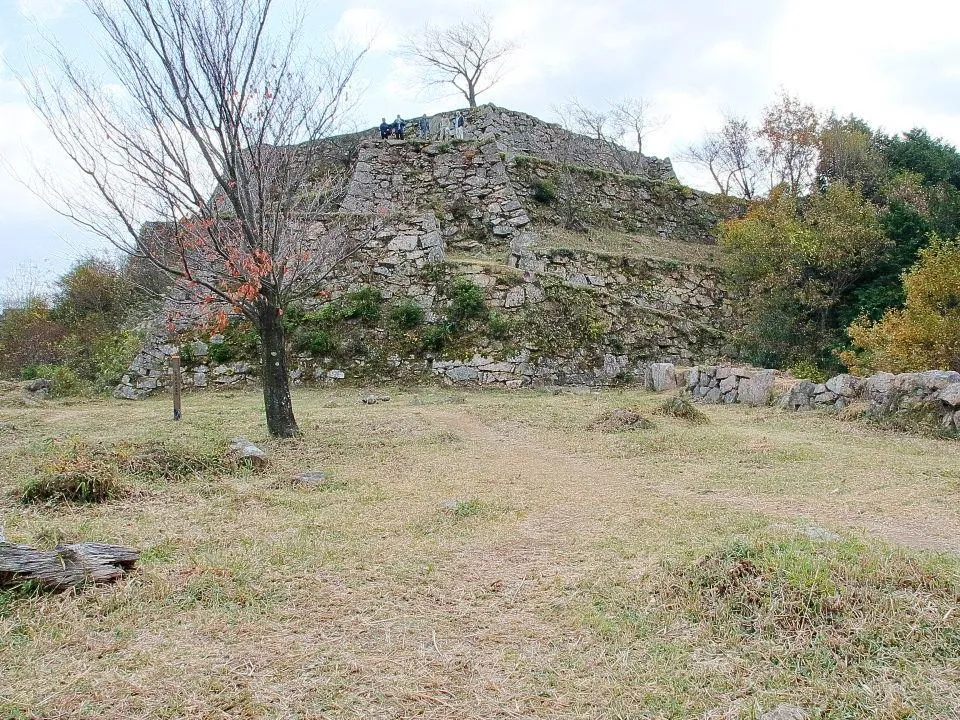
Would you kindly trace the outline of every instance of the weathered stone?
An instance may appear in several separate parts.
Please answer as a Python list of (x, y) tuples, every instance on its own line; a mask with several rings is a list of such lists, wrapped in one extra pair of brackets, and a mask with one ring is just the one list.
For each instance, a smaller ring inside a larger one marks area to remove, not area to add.
[(800, 708), (792, 705), (784, 704), (777, 705), (777, 707), (758, 716), (757, 720), (807, 720), (808, 716), (806, 712)]
[(750, 377), (741, 380), (738, 387), (738, 402), (749, 405), (757, 406), (769, 404), (770, 394), (775, 382), (775, 370), (758, 370), (752, 372)]
[(677, 388), (675, 366), (671, 363), (653, 363), (648, 367), (645, 377), (645, 384), (647, 388), (658, 392)]
[(504, 307), (509, 308), (514, 308), (523, 305), (525, 298), (525, 290), (523, 286), (516, 286), (508, 291), (504, 300)]
[(232, 440), (229, 447), (229, 457), (235, 462), (239, 464), (247, 464), (256, 467), (262, 467), (266, 465), (267, 461), (267, 456), (264, 451), (245, 438), (241, 437), (237, 437)]
[(447, 378), (454, 382), (464, 382), (479, 379), (479, 371), (474, 367), (466, 365), (456, 367), (450, 368), (445, 373)]
[(707, 390), (707, 391), (703, 397), (703, 401), (707, 403), (714, 404), (721, 402), (723, 395), (718, 387), (714, 387)]
[(960, 382), (960, 373), (955, 371), (929, 370), (918, 374), (920, 382), (923, 386), (932, 389), (941, 390), (954, 383)]
[(960, 406), (960, 382), (953, 382), (942, 389), (938, 395), (939, 400), (945, 404), (952, 407), (956, 407)]
[(27, 392), (36, 393), (49, 391), (51, 387), (51, 381), (44, 378), (36, 378), (25, 383), (23, 387)]
[(891, 373), (882, 372), (871, 376), (866, 379), (865, 384), (866, 391), (873, 397), (879, 396), (888, 393), (891, 389), (896, 376)]
[(847, 398), (857, 397), (864, 385), (863, 379), (857, 377), (849, 374), (842, 374), (831, 378), (826, 383), (826, 388), (838, 395)]
[(188, 345), (189, 351), (192, 356), (198, 358), (207, 356), (208, 352), (208, 345), (200, 340), (196, 340)]
[(720, 391), (725, 394), (735, 390), (739, 384), (739, 380), (737, 376), (732, 374), (724, 378), (723, 378), (719, 385)]
[(295, 484), (309, 487), (323, 485), (327, 483), (329, 479), (328, 475), (325, 471), (314, 470), (300, 473), (293, 478), (294, 485)]
[(388, 250), (404, 252), (412, 251), (417, 248), (418, 240), (417, 236), (401, 235), (396, 237), (388, 243), (387, 248)]
[(795, 410), (809, 409), (811, 406), (811, 400), (816, 386), (810, 380), (801, 380), (794, 385), (790, 390), (787, 396), (786, 406), (790, 409)]
[(327, 371), (325, 375), (327, 379), (337, 380), (344, 379), (346, 376), (344, 371), (337, 369), (332, 369)]

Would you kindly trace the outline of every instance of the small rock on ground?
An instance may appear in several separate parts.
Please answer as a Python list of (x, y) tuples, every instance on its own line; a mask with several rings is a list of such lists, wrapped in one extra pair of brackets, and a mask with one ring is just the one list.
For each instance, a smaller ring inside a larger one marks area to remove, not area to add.
[(375, 404), (382, 402), (388, 402), (390, 399), (390, 397), (385, 395), (374, 395), (370, 394), (361, 398), (361, 403), (370, 405)]
[(242, 437), (237, 437), (232, 440), (230, 446), (230, 456), (238, 463), (245, 462), (255, 467), (262, 467), (266, 465), (267, 461), (267, 456), (265, 452), (248, 440)]
[(307, 486), (313, 486), (320, 485), (326, 482), (329, 476), (323, 471), (314, 470), (301, 473), (294, 478), (294, 483), (297, 484)]

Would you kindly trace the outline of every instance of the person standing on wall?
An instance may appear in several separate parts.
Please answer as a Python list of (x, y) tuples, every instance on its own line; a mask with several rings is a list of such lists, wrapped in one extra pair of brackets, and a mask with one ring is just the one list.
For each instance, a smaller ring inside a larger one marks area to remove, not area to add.
[(425, 114), (419, 119), (419, 134), (421, 139), (426, 140), (429, 138), (430, 126), (430, 122)]
[(465, 119), (462, 112), (458, 112), (455, 121), (455, 133), (456, 139), (460, 140), (464, 140), (464, 133)]
[(384, 140), (389, 138), (391, 131), (391, 125), (387, 123), (387, 122), (384, 116), (381, 123), (379, 127), (381, 139)]
[(402, 117), (398, 114), (394, 122), (394, 132), (396, 139), (403, 140), (404, 138), (405, 121), (401, 118)]

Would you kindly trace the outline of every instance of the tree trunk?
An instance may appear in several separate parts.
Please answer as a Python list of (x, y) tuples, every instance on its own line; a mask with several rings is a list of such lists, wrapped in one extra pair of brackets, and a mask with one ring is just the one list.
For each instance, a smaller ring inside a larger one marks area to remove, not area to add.
[(44, 589), (60, 591), (89, 582), (108, 582), (117, 579), (130, 571), (140, 555), (139, 551), (127, 547), (95, 543), (82, 543), (58, 547), (54, 550), (46, 551), (23, 545), (8, 543), (0, 541), (0, 587), (13, 586), (26, 582), (36, 582)]
[(468, 92), (467, 94), (468, 104), (470, 108), (477, 108), (476, 97), (475, 86), (468, 81)]
[(285, 342), (285, 333), (279, 307), (273, 304), (265, 303), (259, 308), (258, 319), (258, 327), (261, 349), (261, 375), (267, 424), (270, 434), (277, 437), (293, 437), (300, 434), (293, 412), (289, 376), (286, 363)]

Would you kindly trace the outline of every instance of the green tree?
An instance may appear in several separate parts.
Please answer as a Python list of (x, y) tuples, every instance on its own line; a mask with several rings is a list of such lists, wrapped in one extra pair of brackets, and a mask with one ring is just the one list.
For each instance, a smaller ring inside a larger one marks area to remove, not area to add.
[(866, 197), (873, 199), (878, 196), (886, 168), (883, 156), (875, 145), (871, 128), (862, 120), (854, 116), (843, 118), (831, 116), (824, 121), (818, 135), (817, 144), (819, 157), (816, 170), (817, 185), (822, 189), (831, 183), (839, 181), (851, 185), (858, 185)]
[(868, 278), (890, 243), (883, 233), (879, 214), (858, 189), (839, 182), (804, 200), (797, 199), (785, 185), (774, 189), (768, 199), (754, 206), (743, 219), (723, 222), (720, 234), (721, 257), (728, 278), (743, 299), (744, 327), (741, 336), (744, 352), (756, 363), (784, 367), (804, 360), (825, 368), (838, 367), (836, 353), (844, 339), (843, 311), (859, 283)]
[(848, 328), (853, 348), (843, 354), (844, 361), (855, 370), (862, 372), (881, 370), (895, 372), (919, 371), (934, 368), (960, 371), (960, 238), (947, 242), (934, 237), (930, 245), (920, 250), (918, 263), (904, 276), (903, 283), (906, 300), (904, 308), (890, 309), (877, 323), (865, 317), (858, 319)]

